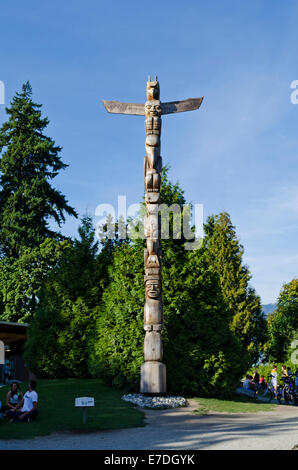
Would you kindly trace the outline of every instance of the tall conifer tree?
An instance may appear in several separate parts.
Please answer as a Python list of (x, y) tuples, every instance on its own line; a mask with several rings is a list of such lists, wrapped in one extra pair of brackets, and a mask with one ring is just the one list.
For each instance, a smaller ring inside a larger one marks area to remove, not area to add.
[(16, 94), (11, 103), (10, 107), (6, 109), (9, 119), (0, 128), (0, 243), (1, 255), (18, 259), (23, 248), (36, 247), (47, 238), (60, 240), (62, 237), (60, 233), (50, 228), (49, 221), (53, 220), (60, 226), (65, 220), (65, 214), (77, 216), (76, 211), (68, 204), (64, 195), (51, 186), (51, 181), (59, 172), (67, 167), (62, 161), (59, 155), (61, 148), (55, 144), (54, 140), (43, 133), (50, 121), (41, 115), (41, 105), (32, 102), (32, 89), (30, 83), (26, 82), (22, 88), (22, 92)]
[(229, 214), (225, 213), (209, 217), (205, 226), (205, 230), (206, 236), (204, 242), (208, 261), (217, 274), (226, 305), (230, 312), (230, 328), (237, 336), (241, 341), (245, 349), (249, 354), (250, 362), (254, 362), (258, 360), (263, 345), (266, 337), (266, 322), (262, 310), (260, 299), (256, 294), (254, 290), (249, 283), (251, 276), (248, 268), (243, 262), (243, 256), (244, 250), (236, 235), (235, 227), (232, 224)]

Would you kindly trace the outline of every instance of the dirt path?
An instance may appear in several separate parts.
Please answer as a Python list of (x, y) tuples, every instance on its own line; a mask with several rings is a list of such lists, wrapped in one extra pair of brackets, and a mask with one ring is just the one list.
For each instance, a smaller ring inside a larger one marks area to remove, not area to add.
[(162, 449), (166, 450), (195, 449), (271, 449), (289, 450), (298, 444), (298, 407), (286, 406), (278, 406), (276, 410), (271, 412), (262, 412), (255, 414), (233, 414), (213, 413), (203, 416), (193, 414), (192, 410), (196, 408), (196, 404), (191, 401), (189, 407), (172, 410), (165, 410), (161, 411), (153, 410), (146, 411), (146, 426), (142, 428), (136, 428), (113, 431), (106, 431), (89, 434), (79, 434), (63, 433), (26, 440), (16, 440), (0, 441), (0, 449), (102, 449), (107, 450), (128, 449), (155, 450)]

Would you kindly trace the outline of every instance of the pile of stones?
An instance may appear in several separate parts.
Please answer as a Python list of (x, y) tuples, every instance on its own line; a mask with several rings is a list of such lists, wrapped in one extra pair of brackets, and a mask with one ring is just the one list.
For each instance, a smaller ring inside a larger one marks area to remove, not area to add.
[(187, 405), (187, 400), (180, 396), (147, 396), (140, 394), (132, 393), (134, 394), (127, 394), (121, 397), (123, 400), (134, 404), (139, 407), (144, 408), (161, 409), (182, 407)]

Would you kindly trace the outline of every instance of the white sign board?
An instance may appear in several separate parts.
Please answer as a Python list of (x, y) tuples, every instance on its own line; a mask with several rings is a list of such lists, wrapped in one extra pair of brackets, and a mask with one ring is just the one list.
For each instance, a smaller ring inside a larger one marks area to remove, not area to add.
[(0, 365), (5, 363), (5, 349), (3, 341), (0, 340)]
[(94, 407), (94, 398), (92, 397), (77, 397), (79, 398), (75, 398), (75, 407)]

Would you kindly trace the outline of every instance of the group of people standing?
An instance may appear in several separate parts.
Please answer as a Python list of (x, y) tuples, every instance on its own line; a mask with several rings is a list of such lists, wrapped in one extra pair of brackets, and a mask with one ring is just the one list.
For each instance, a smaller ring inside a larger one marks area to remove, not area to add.
[[(274, 393), (277, 398), (278, 384), (278, 379), (277, 366), (274, 366), (271, 372), (271, 382), (274, 389)], [(289, 379), (291, 380), (293, 376), (294, 377), (291, 371), (290, 367), (286, 367), (285, 365), (282, 365), (282, 374), (281, 378), (284, 379)], [(297, 378), (298, 376), (298, 369), (295, 374)], [(296, 385), (297, 380), (295, 378), (295, 387)]]
[[(246, 378), (243, 383), (243, 388), (257, 392), (261, 389), (266, 390), (269, 385), (266, 383), (264, 375), (259, 376), (259, 374), (256, 369), (253, 376), (249, 375), (246, 375)], [(278, 366), (274, 365), (271, 371), (269, 381), (271, 381), (272, 386), (274, 390), (276, 396), (277, 396), (278, 386), (278, 376), (277, 367)], [(282, 364), (282, 378), (291, 377), (292, 375), (290, 368)]]
[(5, 417), (10, 418), (11, 422), (13, 421), (24, 422), (29, 422), (37, 416), (38, 412), (38, 395), (36, 391), (37, 386), (36, 382), (32, 380), (28, 385), (28, 389), (25, 394), (23, 394), (17, 381), (11, 383), (11, 388), (8, 392), (6, 398), (6, 404), (1, 407), (1, 413)]

